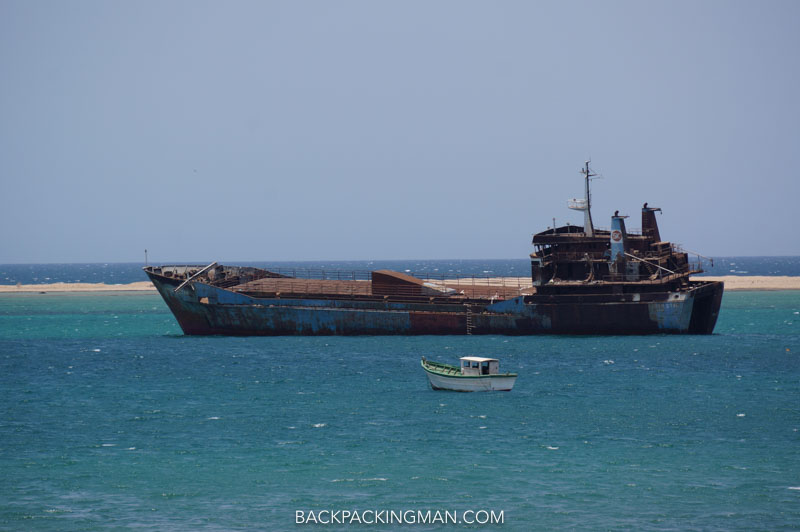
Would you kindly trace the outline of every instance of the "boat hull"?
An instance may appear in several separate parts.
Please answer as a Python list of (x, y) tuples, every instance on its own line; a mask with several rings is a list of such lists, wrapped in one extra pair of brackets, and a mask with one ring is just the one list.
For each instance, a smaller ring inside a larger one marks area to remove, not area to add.
[(425, 371), (432, 389), (462, 392), (493, 391), (511, 391), (518, 376), (514, 375), (462, 376), (457, 377), (445, 376), (431, 372), (426, 369)]
[(521, 296), (501, 301), (465, 301), (457, 299), (447, 302), (429, 300), (395, 301), (379, 298), (335, 297), (255, 297), (199, 282), (190, 282), (176, 292), (182, 281), (145, 270), (186, 335), (438, 335), (491, 334), (516, 335), (551, 334), (615, 335), (628, 334), (711, 334), (716, 323), (724, 286), (718, 282), (694, 283), (690, 289), (673, 292)]

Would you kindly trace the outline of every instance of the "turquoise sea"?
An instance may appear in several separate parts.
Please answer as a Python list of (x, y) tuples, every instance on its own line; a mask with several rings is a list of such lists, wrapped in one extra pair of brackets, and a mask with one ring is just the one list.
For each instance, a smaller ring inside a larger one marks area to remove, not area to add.
[[(297, 525), (295, 512), (351, 510), (396, 511), (502, 512), (503, 524), (458, 524), (448, 528), (490, 530), (794, 530), (800, 528), (800, 292), (727, 292), (714, 336), (559, 337), (450, 337), (272, 338), (184, 337), (160, 297), (147, 293), (2, 295), (0, 305), (0, 530), (155, 530), (440, 529), (439, 525)], [(521, 374), (513, 392), (466, 394), (431, 391), (419, 366), (420, 355), (449, 363), (466, 354), (500, 357), (501, 367)]]

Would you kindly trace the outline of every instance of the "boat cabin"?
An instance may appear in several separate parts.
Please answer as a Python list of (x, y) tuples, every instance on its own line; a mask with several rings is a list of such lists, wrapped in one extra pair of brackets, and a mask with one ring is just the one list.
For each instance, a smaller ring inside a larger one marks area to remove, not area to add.
[(478, 357), (460, 357), (462, 375), (476, 376), (481, 375), (494, 375), (499, 374), (499, 363), (498, 359)]

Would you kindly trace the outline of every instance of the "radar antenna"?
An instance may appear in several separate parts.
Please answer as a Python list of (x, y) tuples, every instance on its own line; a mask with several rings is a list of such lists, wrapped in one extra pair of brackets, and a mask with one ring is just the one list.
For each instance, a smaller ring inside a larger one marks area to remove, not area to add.
[(585, 196), (586, 204), (584, 230), (587, 236), (591, 237), (594, 236), (593, 231), (593, 224), (591, 214), (591, 212), (590, 178), (597, 175), (590, 169), (589, 164), (590, 161), (585, 161), (585, 167), (580, 171), (585, 177)]
[(568, 203), (568, 207), (575, 210), (579, 210), (584, 212), (584, 233), (589, 237), (594, 237), (594, 231), (591, 213), (590, 179), (591, 178), (597, 176), (590, 168), (589, 165), (590, 161), (586, 161), (585, 167), (581, 169), (581, 173), (585, 176), (585, 199), (581, 200), (574, 199)]

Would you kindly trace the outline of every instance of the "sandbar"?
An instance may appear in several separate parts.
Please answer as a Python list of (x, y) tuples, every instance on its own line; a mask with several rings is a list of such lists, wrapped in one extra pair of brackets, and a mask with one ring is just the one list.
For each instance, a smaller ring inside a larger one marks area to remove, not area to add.
[[(0, 285), (0, 293), (62, 292), (98, 292), (141, 291), (150, 292), (155, 291), (154, 285), (148, 281), (142, 281), (126, 284), (82, 283), (63, 283), (16, 285)], [(726, 291), (759, 291), (800, 290), (800, 276), (705, 276), (691, 278), (695, 280), (724, 281)], [(486, 285), (490, 286), (529, 287), (531, 283), (529, 278), (502, 278), (480, 279), (476, 278), (473, 283), (477, 286)], [(462, 279), (461, 284), (467, 285), (472, 284), (469, 280)]]
[(0, 293), (18, 293), (41, 292), (101, 292), (134, 291), (155, 291), (155, 286), (149, 281), (142, 281), (126, 284), (83, 283), (64, 283), (13, 285), (0, 285)]
[(704, 276), (700, 277), (692, 277), (692, 280), (723, 281), (725, 286), (725, 291), (765, 291), (788, 290), (800, 290), (800, 276)]

